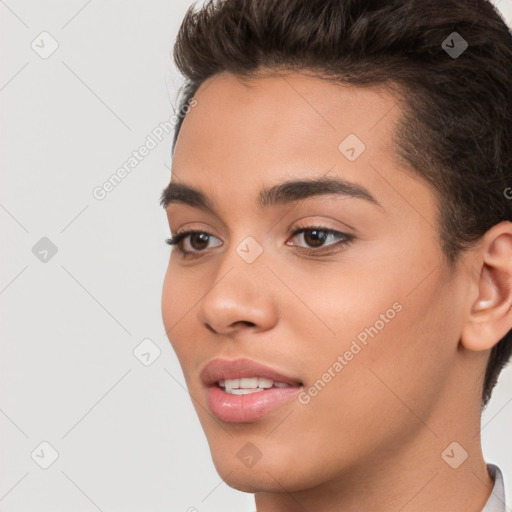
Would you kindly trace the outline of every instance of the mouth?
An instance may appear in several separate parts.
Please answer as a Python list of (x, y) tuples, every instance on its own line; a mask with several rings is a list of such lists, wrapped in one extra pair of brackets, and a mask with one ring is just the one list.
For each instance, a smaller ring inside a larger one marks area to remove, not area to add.
[(304, 385), (301, 380), (286, 375), (270, 367), (248, 359), (229, 360), (225, 359), (213, 359), (203, 369), (200, 375), (207, 394), (207, 402), (211, 412), (219, 419), (225, 422), (234, 423), (254, 422), (262, 418), (271, 411), (284, 405), (297, 395)]
[(231, 394), (242, 395), (260, 392), (273, 388), (284, 388), (293, 387), (292, 385), (284, 382), (276, 381), (263, 377), (245, 377), (247, 378), (225, 379), (219, 380), (216, 384), (224, 391)]

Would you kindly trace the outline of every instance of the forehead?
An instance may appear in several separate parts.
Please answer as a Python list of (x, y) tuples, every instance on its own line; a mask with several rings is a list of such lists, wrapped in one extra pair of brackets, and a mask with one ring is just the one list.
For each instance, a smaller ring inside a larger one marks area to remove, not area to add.
[[(279, 141), (270, 139), (271, 135), (293, 135), (297, 138), (318, 138), (329, 133), (336, 138), (351, 131), (359, 134), (361, 138), (378, 137), (384, 133), (390, 134), (388, 129), (382, 129), (382, 124), (388, 128), (392, 126), (400, 112), (396, 98), (384, 86), (362, 87), (332, 82), (297, 72), (281, 72), (250, 79), (224, 72), (210, 78), (201, 85), (194, 98), (199, 102), (186, 117), (183, 124), (199, 132), (201, 128), (207, 133), (213, 127), (229, 131), (238, 139), (244, 135), (264, 131), (268, 134), (270, 143)], [(229, 124), (224, 123), (229, 117)]]
[(326, 158), (334, 159), (339, 156), (338, 145), (350, 134), (354, 134), (366, 145), (366, 156), (377, 151), (389, 153), (394, 122), (400, 112), (396, 99), (382, 88), (363, 88), (333, 83), (294, 72), (244, 80), (230, 73), (222, 73), (211, 78), (201, 85), (195, 96), (197, 104), (185, 117), (179, 136), (174, 159), (179, 162), (184, 152), (187, 158), (200, 161), (206, 153), (226, 156), (226, 148), (231, 156), (239, 155), (240, 160), (247, 160), (257, 154), (260, 161), (276, 157), (295, 156), (299, 158), (310, 153), (326, 152)]
[(340, 85), (299, 73), (290, 72), (244, 80), (230, 73), (217, 74), (202, 84), (195, 96), (197, 104), (185, 117), (177, 142), (173, 162), (173, 180), (181, 181), (199, 188), (216, 200), (216, 196), (229, 197), (231, 201), (254, 202), (254, 191), (293, 178), (310, 178), (325, 175), (335, 175), (375, 190), (374, 197), (380, 198), (383, 182), (390, 173), (396, 174), (399, 167), (393, 141), (395, 124), (401, 113), (397, 99), (384, 88)]

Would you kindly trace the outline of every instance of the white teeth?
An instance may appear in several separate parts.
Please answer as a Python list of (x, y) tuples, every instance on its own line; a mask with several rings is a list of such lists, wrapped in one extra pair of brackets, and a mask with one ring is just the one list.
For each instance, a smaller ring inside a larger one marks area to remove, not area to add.
[(273, 384), (273, 382), (271, 379), (263, 378), (258, 378), (258, 387), (266, 389), (271, 388)]
[(238, 395), (261, 391), (268, 389), (274, 386), (280, 388), (290, 387), (289, 384), (281, 382), (275, 382), (270, 379), (261, 377), (252, 377), (248, 378), (232, 379), (219, 380), (218, 385), (223, 388), (225, 388), (225, 391), (234, 394), (238, 394)]
[(252, 378), (243, 378), (239, 379), (239, 388), (252, 389), (254, 389), (258, 387), (258, 380), (257, 376)]
[(225, 382), (225, 387), (230, 389), (239, 388), (240, 386), (240, 379), (226, 379)]

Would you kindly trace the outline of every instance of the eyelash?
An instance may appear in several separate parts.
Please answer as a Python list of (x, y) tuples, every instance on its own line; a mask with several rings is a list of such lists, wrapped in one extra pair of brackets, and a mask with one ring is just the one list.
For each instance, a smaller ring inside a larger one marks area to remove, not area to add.
[[(338, 231), (326, 228), (322, 226), (297, 226), (295, 230), (289, 232), (292, 236), (292, 238), (302, 233), (309, 231), (320, 231), (326, 234), (326, 236), (333, 235), (339, 235), (345, 238), (334, 244), (330, 244), (326, 247), (337, 246), (346, 247), (352, 243), (355, 237), (351, 235)], [(189, 230), (178, 233), (174, 236), (165, 240), (166, 243), (172, 246), (176, 245), (179, 252), (183, 258), (189, 258), (194, 259), (202, 256), (205, 250), (196, 252), (190, 251), (185, 251), (183, 248), (183, 240), (188, 236), (194, 234), (204, 234), (210, 236), (214, 236), (207, 232), (198, 230)], [(322, 250), (323, 246), (318, 249), (300, 247), (301, 252), (311, 255), (316, 255), (323, 252)]]

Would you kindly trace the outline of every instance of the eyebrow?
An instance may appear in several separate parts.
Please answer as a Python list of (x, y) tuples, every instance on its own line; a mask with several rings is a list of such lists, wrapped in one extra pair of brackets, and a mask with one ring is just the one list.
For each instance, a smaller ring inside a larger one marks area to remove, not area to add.
[[(339, 177), (322, 178), (288, 181), (264, 189), (259, 192), (256, 205), (262, 210), (277, 206), (291, 203), (312, 197), (325, 196), (337, 196), (350, 197), (364, 200), (382, 209), (384, 208), (365, 187), (351, 182)], [(214, 205), (209, 197), (201, 191), (189, 185), (179, 182), (170, 182), (161, 195), (160, 204), (164, 209), (171, 204), (178, 203), (185, 204), (208, 212), (218, 216)]]

